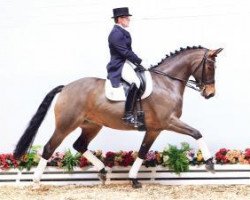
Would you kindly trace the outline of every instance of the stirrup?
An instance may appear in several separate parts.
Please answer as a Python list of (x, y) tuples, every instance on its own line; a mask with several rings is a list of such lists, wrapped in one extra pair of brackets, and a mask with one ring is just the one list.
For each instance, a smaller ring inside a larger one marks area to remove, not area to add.
[(129, 111), (125, 112), (125, 113), (122, 119), (125, 120), (123, 121), (129, 124), (133, 124), (135, 121), (135, 117), (133, 113), (134, 112)]
[(145, 131), (147, 130), (145, 124), (137, 119), (134, 118), (134, 116), (131, 116), (131, 118), (122, 118), (127, 125), (133, 125), (133, 127), (138, 129), (140, 131)]

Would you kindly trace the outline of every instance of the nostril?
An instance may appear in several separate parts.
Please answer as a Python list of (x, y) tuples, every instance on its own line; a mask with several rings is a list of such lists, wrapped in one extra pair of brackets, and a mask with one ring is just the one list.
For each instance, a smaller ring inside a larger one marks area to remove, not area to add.
[(206, 99), (208, 99), (214, 96), (214, 93), (209, 94), (207, 97), (206, 95)]

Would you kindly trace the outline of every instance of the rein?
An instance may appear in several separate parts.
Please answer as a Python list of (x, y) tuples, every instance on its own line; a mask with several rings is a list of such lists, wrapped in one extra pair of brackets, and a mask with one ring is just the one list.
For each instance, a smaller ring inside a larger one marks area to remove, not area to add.
[(201, 90), (201, 89), (197, 87), (201, 84), (200, 83), (194, 80), (185, 80), (180, 78), (174, 77), (168, 74), (163, 72), (156, 69), (150, 68), (152, 69), (149, 69), (147, 70), (158, 75), (161, 75), (172, 79), (175, 80), (185, 83), (186, 86), (190, 88), (200, 92)]
[(209, 60), (211, 62), (216, 62), (212, 60), (207, 58), (207, 54), (208, 50), (206, 50), (206, 51), (201, 62), (200, 63), (191, 74), (194, 74), (202, 65), (202, 77), (201, 81), (191, 80), (187, 80), (172, 76), (166, 73), (161, 71), (154, 68), (150, 68), (147, 70), (158, 75), (161, 75), (172, 79), (175, 80), (182, 82), (188, 87), (195, 90), (201, 92), (199, 91), (203, 91), (202, 90), (201, 86), (205, 84), (209, 84), (214, 82), (214, 80), (210, 81), (205, 81), (204, 83), (204, 72), (206, 61)]

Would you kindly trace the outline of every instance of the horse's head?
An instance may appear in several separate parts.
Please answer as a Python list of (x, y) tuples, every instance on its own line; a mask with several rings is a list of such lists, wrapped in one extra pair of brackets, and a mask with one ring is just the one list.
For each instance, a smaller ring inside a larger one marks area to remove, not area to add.
[(208, 99), (214, 96), (215, 94), (215, 59), (218, 53), (219, 53), (224, 49), (220, 48), (219, 49), (213, 50), (207, 50), (204, 55), (201, 62), (200, 62), (194, 70), (192, 74), (195, 79), (197, 83), (197, 85), (200, 89), (201, 91), (201, 95), (207, 99)]

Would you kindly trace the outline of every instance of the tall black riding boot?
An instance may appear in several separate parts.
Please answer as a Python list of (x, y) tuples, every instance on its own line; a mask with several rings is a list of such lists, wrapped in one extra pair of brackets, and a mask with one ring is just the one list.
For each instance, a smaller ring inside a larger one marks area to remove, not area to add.
[(134, 115), (134, 109), (137, 99), (138, 93), (138, 89), (136, 85), (137, 84), (132, 83), (130, 86), (129, 90), (125, 104), (125, 110), (124, 117), (122, 118), (126, 123), (131, 124), (135, 124), (136, 122)]

